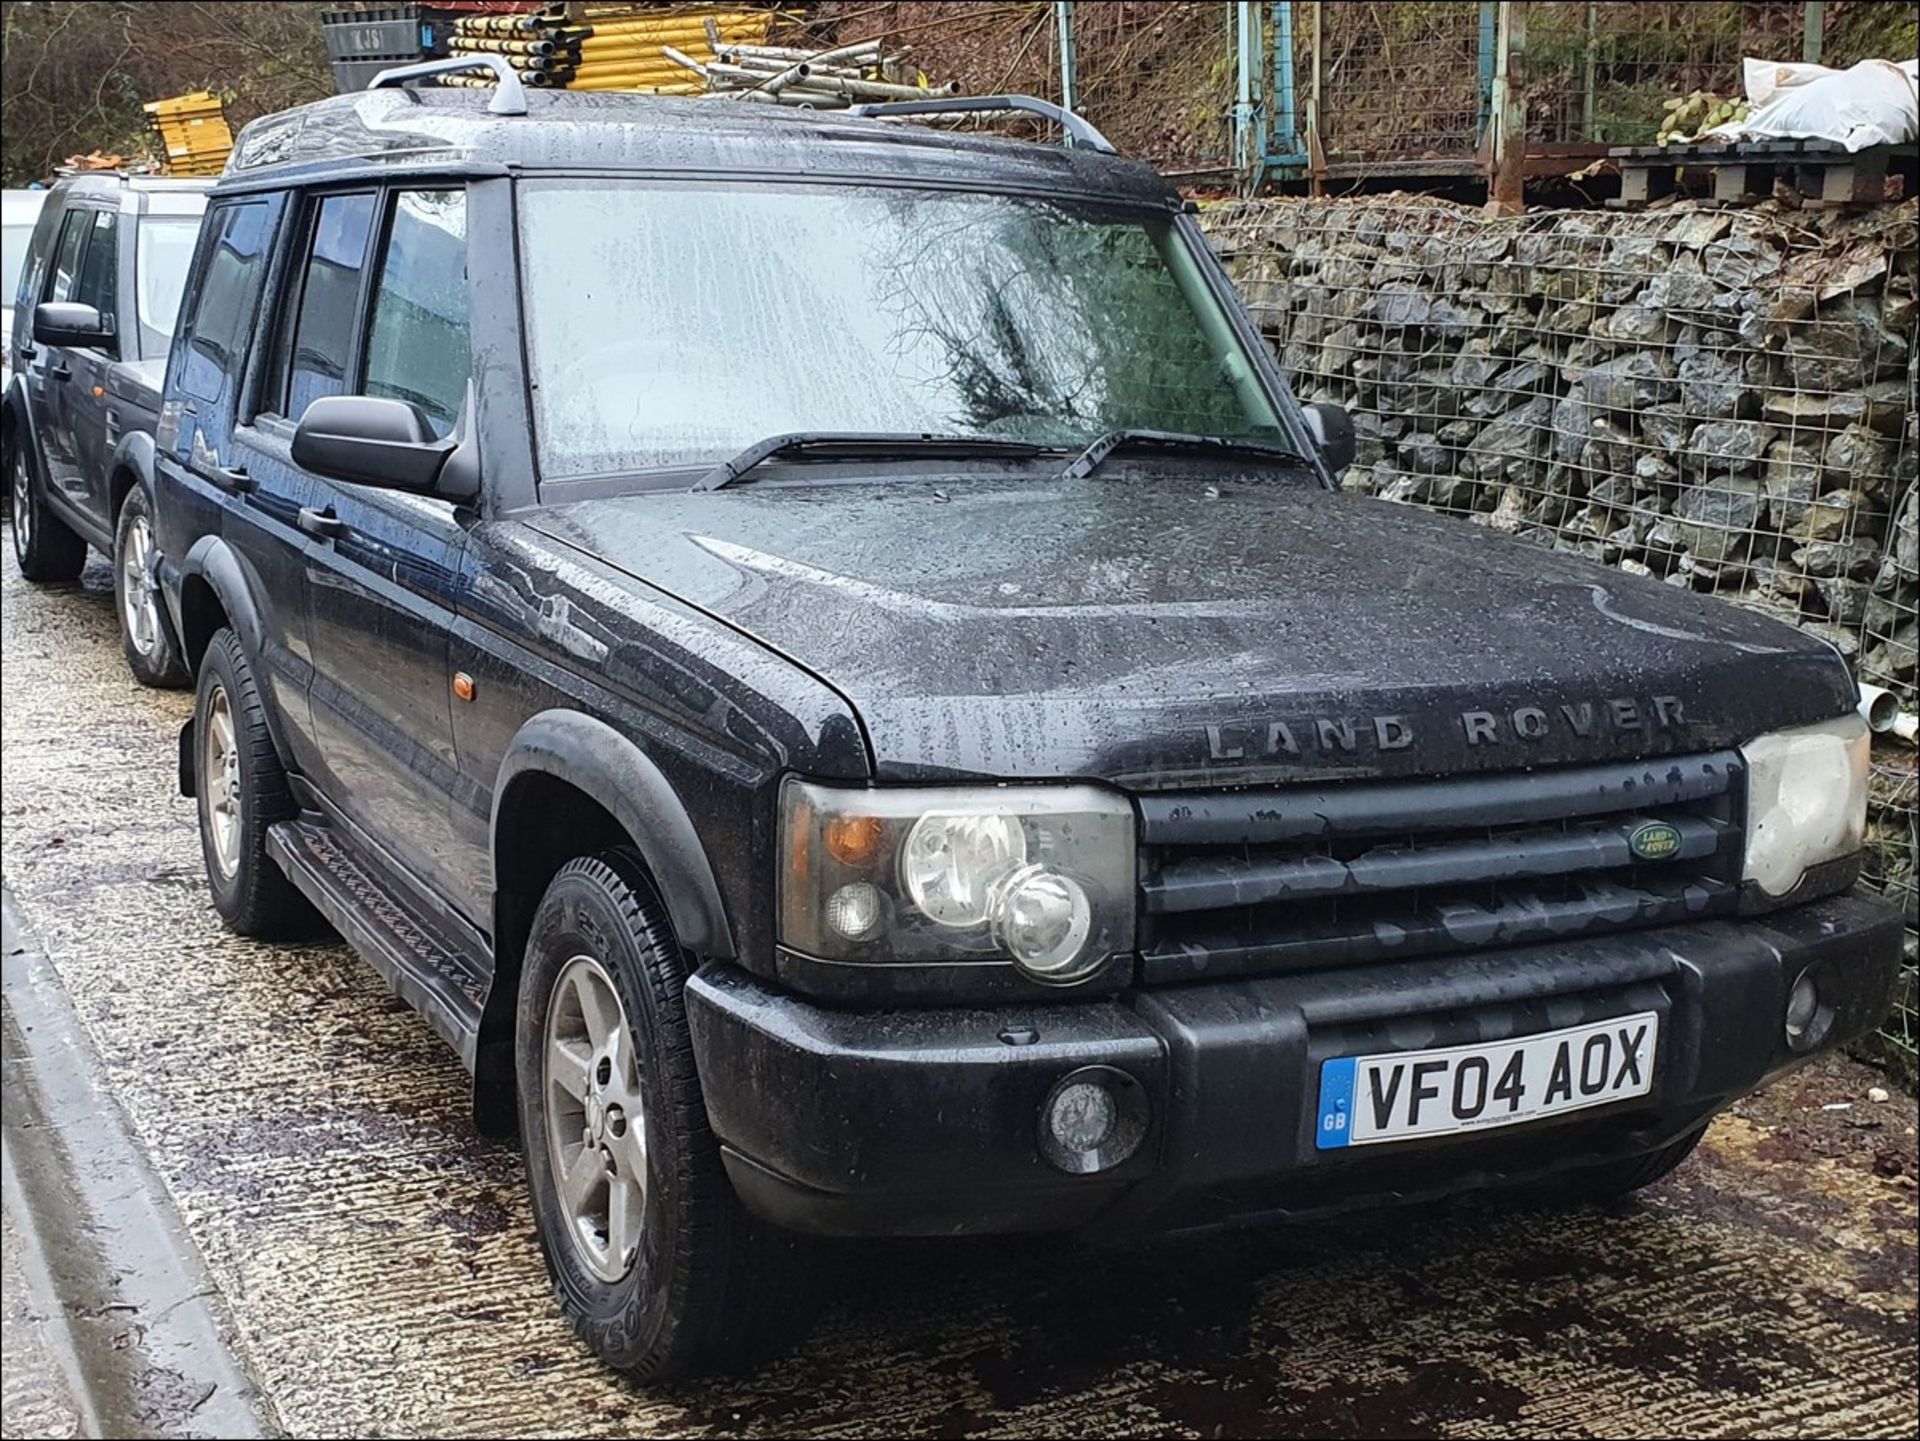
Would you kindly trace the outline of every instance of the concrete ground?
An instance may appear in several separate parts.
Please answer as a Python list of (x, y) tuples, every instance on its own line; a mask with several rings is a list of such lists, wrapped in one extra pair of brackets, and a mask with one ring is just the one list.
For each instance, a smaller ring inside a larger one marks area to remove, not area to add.
[[(848, 1247), (811, 1337), (756, 1376), (643, 1392), (602, 1371), (556, 1319), (533, 1240), (518, 1154), (475, 1138), (460, 1066), (363, 965), (336, 943), (280, 948), (229, 937), (209, 910), (190, 804), (174, 795), (175, 735), (188, 699), (139, 689), (122, 664), (103, 565), (78, 589), (32, 591), (4, 561), (3, 875), (53, 960), (117, 1099), (232, 1315), (237, 1350), (280, 1426), (296, 1434), (1077, 1435), (1914, 1435), (1920, 1428), (1916, 1370), (1915, 1110), (1911, 1099), (1868, 1100), (1877, 1075), (1845, 1060), (1813, 1067), (1718, 1121), (1693, 1161), (1637, 1202), (1551, 1214), (1481, 1204), (1111, 1255), (1047, 1240)], [(10, 1378), (37, 1333), (16, 1327), (8, 1280), (6, 1434), (39, 1432)], [(54, 1389), (43, 1430), (64, 1424)]]
[(0, 1438), (66, 1438), (81, 1435), (81, 1409), (62, 1359), (73, 1353), (54, 1294), (28, 1277), (33, 1251), (23, 1242), (11, 1202), (0, 1211), (0, 1316), (5, 1338), (4, 1367), (0, 1367)]

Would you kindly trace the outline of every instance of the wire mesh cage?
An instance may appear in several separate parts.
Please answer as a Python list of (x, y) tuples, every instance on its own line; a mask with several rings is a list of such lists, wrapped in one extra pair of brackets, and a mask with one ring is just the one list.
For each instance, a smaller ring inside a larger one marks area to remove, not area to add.
[[(1468, 522), (1776, 615), (1833, 643), (1863, 682), (1888, 688), (1913, 713), (1920, 559), (1916, 552), (1916, 254), (1920, 205), (1912, 201), (1863, 212), (1795, 211), (1774, 202), (1736, 211), (1685, 203), (1654, 212), (1543, 211), (1503, 220), (1442, 201), (1393, 196), (1330, 202), (1238, 201), (1204, 211), (1210, 234), (1304, 398), (1337, 401), (1353, 413), (1360, 449), (1344, 487), (1453, 514)], [(1916, 835), (1915, 751), (1910, 740), (1875, 738), (1866, 880), (1914, 915)], [(1913, 1055), (1915, 931), (1908, 928), (1904, 1008), (1889, 1022), (1888, 1041)]]
[(1321, 140), (1329, 159), (1387, 161), (1473, 157), (1485, 122), (1481, 48), (1492, 43), (1491, 23), (1483, 27), (1482, 6), (1476, 3), (1403, 4), (1377, 0), (1347, 0), (1343, 3), (1296, 6), (1293, 24), (1298, 86), (1311, 92), (1318, 49)]
[(1700, 89), (1732, 98), (1740, 93), (1744, 55), (1799, 60), (1805, 47), (1803, 3), (1738, 3), (1734, 0), (1681, 0), (1655, 4), (1640, 0), (1538, 0), (1528, 6), (1525, 66), (1530, 140), (1549, 143), (1653, 144), (1668, 100)]
[[(1163, 169), (1223, 167), (1232, 163), (1232, 139), (1228, 116), (1232, 84), (1232, 6), (1218, 3), (1143, 3), (1139, 0), (1075, 6), (1072, 23), (1077, 66), (1077, 107), (1127, 154), (1152, 155)], [(1057, 33), (1054, 60), (1057, 74)]]

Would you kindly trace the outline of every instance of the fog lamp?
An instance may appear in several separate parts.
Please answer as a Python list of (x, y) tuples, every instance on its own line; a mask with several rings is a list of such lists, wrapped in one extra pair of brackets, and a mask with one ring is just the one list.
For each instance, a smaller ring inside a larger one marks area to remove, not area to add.
[(1128, 1074), (1113, 1067), (1095, 1066), (1078, 1069), (1054, 1084), (1040, 1110), (1038, 1136), (1041, 1153), (1055, 1168), (1075, 1174), (1090, 1174), (1116, 1167), (1134, 1154), (1148, 1130), (1148, 1105), (1144, 1089)]
[(1079, 1081), (1060, 1089), (1048, 1107), (1047, 1123), (1054, 1140), (1064, 1150), (1079, 1153), (1096, 1152), (1113, 1133), (1117, 1118), (1117, 1109), (1112, 1097), (1104, 1087), (1092, 1081)]
[(1790, 991), (1784, 1018), (1784, 1033), (1789, 1048), (1798, 1051), (1813, 1049), (1823, 1040), (1832, 1023), (1832, 1011), (1821, 1004), (1817, 984), (1810, 970), (1799, 975)]

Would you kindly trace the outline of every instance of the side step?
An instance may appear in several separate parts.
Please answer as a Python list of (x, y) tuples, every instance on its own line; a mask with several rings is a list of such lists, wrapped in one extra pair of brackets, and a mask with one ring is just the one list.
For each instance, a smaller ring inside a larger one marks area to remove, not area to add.
[(302, 818), (272, 825), (267, 833), (267, 851), (302, 892), (361, 957), (454, 1049), (470, 1072), (475, 1068), (481, 1017), (488, 987), (488, 968), (382, 882), (324, 822)]

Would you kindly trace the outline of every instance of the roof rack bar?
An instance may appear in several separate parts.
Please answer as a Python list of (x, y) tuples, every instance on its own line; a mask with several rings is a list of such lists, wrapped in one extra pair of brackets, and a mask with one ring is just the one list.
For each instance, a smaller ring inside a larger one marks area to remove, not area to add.
[(1069, 144), (1108, 154), (1117, 153), (1114, 147), (1101, 132), (1081, 116), (1054, 103), (1034, 96), (1009, 94), (866, 103), (851, 107), (848, 113), (865, 118), (902, 115), (987, 112), (1026, 112), (1042, 116), (1059, 124), (1067, 135)]
[(399, 66), (378, 72), (368, 84), (368, 90), (390, 87), (400, 88), (408, 81), (437, 75), (484, 68), (493, 71), (497, 81), (497, 88), (487, 107), (490, 113), (505, 115), (523, 115), (527, 113), (525, 92), (520, 79), (502, 55), (475, 54)]

